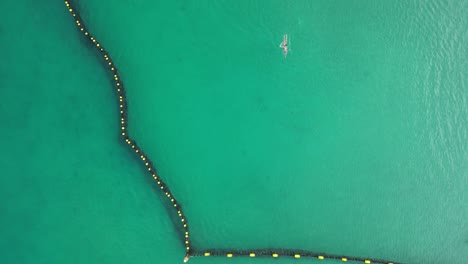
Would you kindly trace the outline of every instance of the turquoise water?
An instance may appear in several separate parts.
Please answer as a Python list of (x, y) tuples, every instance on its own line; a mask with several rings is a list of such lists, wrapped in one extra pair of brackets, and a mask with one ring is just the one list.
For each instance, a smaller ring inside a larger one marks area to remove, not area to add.
[[(130, 115), (130, 132), (148, 154), (184, 208), (189, 221), (194, 245), (200, 248), (243, 248), (284, 247), (394, 260), (409, 263), (465, 263), (468, 256), (468, 193), (468, 91), (467, 86), (468, 2), (464, 1), (153, 1), (122, 0), (109, 2), (81, 0), (78, 7), (89, 28), (111, 54), (126, 85)], [(106, 71), (77, 30), (62, 1), (10, 1), (0, 2), (0, 47), (2, 51), (0, 70), (1, 122), (0, 263), (181, 263), (185, 254), (172, 223), (150, 176), (119, 138), (116, 96)], [(272, 263), (273, 259), (192, 258), (189, 263)], [(278, 46), (284, 33), (290, 34), (290, 51), (286, 60)], [(279, 259), (277, 263), (309, 263), (302, 260)]]

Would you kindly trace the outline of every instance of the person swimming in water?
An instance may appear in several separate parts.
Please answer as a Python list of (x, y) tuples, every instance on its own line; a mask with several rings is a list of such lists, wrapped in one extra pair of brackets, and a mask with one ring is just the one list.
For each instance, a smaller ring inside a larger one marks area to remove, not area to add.
[(283, 40), (280, 45), (279, 47), (283, 49), (284, 56), (286, 59), (288, 52), (288, 35), (286, 34), (284, 35), (283, 36)]

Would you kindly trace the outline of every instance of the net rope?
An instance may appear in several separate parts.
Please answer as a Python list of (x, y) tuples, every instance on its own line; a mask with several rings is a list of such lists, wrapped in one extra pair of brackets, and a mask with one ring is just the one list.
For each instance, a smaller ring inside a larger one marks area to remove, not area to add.
[(187, 219), (183, 212), (182, 207), (163, 180), (157, 173), (153, 164), (134, 139), (129, 136), (128, 129), (128, 122), (127, 99), (123, 83), (119, 76), (118, 71), (108, 52), (104, 48), (101, 43), (97, 41), (85, 26), (80, 16), (78, 11), (71, 0), (65, 1), (65, 5), (72, 16), (80, 32), (100, 54), (109, 72), (112, 73), (114, 84), (119, 100), (120, 126), (120, 133), (125, 143), (138, 157), (144, 165), (149, 173), (157, 184), (162, 194), (166, 196), (172, 207), (174, 214), (178, 216), (179, 224), (182, 231), (183, 243), (186, 253), (184, 258), (184, 262), (188, 261), (190, 257), (204, 257), (223, 256), (229, 258), (241, 256), (253, 258), (258, 257), (270, 257), (274, 258), (287, 257), (299, 259), (300, 258), (313, 258), (319, 260), (331, 259), (343, 262), (353, 261), (368, 264), (372, 263), (387, 264), (396, 264), (399, 262), (390, 261), (379, 259), (358, 257), (321, 253), (305, 250), (286, 249), (278, 248), (256, 249), (247, 249), (243, 250), (237, 249), (208, 249), (202, 250), (193, 248), (190, 238), (189, 228)]

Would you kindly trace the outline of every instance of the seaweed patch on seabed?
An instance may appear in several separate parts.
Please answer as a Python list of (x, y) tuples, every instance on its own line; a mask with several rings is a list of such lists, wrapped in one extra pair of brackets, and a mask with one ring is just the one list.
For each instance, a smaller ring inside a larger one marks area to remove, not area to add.
[(173, 214), (171, 218), (178, 218), (176, 229), (180, 231), (180, 236), (183, 237), (182, 242), (186, 252), (184, 262), (188, 261), (190, 257), (208, 257), (221, 256), (229, 258), (241, 256), (250, 258), (265, 257), (275, 258), (288, 257), (298, 259), (303, 258), (307, 258), (320, 260), (331, 259), (343, 262), (351, 261), (369, 264), (371, 263), (390, 264), (396, 264), (397, 262), (378, 259), (329, 254), (305, 250), (276, 248), (258, 249), (198, 249), (191, 244), (188, 222), (186, 217), (183, 212), (182, 207), (168, 187), (157, 173), (153, 164), (134, 139), (129, 136), (128, 128), (127, 99), (124, 86), (117, 69), (109, 54), (104, 48), (88, 30), (85, 26), (80, 16), (78, 11), (73, 5), (72, 1), (65, 1), (65, 5), (72, 16), (78, 29), (99, 53), (101, 58), (105, 64), (108, 71), (112, 75), (114, 88), (118, 96), (119, 119), (120, 125), (120, 133), (124, 142), (138, 157), (156, 183), (159, 191), (170, 201)]

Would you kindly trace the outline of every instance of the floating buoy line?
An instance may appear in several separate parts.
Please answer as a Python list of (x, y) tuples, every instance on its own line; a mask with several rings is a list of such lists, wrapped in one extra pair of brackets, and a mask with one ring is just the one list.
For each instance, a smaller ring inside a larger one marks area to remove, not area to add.
[(130, 149), (136, 154), (147, 169), (147, 170), (159, 187), (163, 195), (165, 195), (172, 205), (174, 213), (180, 220), (180, 225), (184, 239), (183, 243), (186, 253), (184, 258), (184, 262), (188, 261), (190, 257), (208, 257), (223, 256), (229, 258), (242, 256), (251, 258), (262, 257), (266, 257), (277, 258), (286, 257), (298, 259), (305, 258), (320, 260), (332, 259), (344, 262), (358, 262), (368, 264), (374, 263), (383, 264), (398, 264), (396, 262), (378, 259), (356, 257), (348, 256), (334, 255), (303, 250), (283, 249), (273, 248), (275, 249), (260, 249), (242, 250), (234, 249), (230, 250), (224, 249), (196, 250), (192, 247), (187, 219), (183, 212), (182, 207), (163, 180), (159, 177), (153, 164), (148, 157), (137, 144), (136, 141), (129, 136), (128, 131), (127, 99), (123, 83), (119, 76), (118, 71), (109, 54), (104, 48), (101, 43), (96, 40), (85, 26), (80, 16), (78, 11), (73, 5), (71, 0), (65, 1), (65, 5), (75, 21), (76, 25), (85, 38), (99, 51), (102, 58), (107, 65), (107, 69), (113, 76), (115, 88), (119, 99), (120, 127), (120, 133), (123, 139)]

